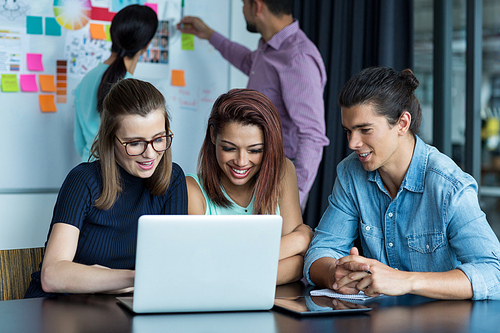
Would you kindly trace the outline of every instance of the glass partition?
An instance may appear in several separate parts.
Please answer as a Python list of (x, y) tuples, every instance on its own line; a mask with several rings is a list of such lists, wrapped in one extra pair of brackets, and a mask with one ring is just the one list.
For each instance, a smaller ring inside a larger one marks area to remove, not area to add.
[[(500, 237), (500, 19), (500, 0), (483, 0), (483, 41), (482, 45), (483, 63), (481, 97), (482, 138), (481, 165), (481, 179), (477, 179), (480, 190), (480, 204), (496, 234)], [(414, 0), (414, 70), (416, 77), (420, 80), (420, 85), (416, 92), (422, 106), (423, 118), (420, 136), (426, 143), (433, 144), (433, 127), (440, 124), (433, 124), (433, 112), (440, 112), (433, 109), (433, 62), (434, 40), (433, 36), (434, 28), (434, 0)], [(452, 152), (452, 158), (462, 169), (464, 165), (465, 147), (465, 141), (466, 51), (466, 0), (453, 0), (452, 66), (452, 95), (451, 99), (452, 119), (451, 130)]]

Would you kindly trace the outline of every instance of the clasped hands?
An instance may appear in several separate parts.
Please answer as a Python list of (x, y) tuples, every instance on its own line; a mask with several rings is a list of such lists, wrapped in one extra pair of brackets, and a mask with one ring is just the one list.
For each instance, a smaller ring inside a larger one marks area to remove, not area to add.
[(337, 292), (344, 294), (356, 294), (361, 290), (368, 296), (378, 296), (382, 294), (395, 296), (396, 295), (402, 295), (410, 292), (410, 284), (409, 280), (410, 276), (408, 272), (399, 271), (388, 266), (376, 260), (367, 258), (360, 256), (357, 248), (353, 247), (350, 251), (350, 254), (337, 260), (333, 281), (331, 288)]

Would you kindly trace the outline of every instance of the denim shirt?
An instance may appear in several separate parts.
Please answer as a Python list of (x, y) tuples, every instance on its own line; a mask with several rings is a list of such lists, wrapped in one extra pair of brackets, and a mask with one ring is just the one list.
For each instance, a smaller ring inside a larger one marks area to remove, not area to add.
[(304, 274), (310, 284), (309, 268), (314, 261), (323, 257), (339, 258), (348, 255), (355, 239), (360, 237), (364, 257), (375, 259), (393, 268), (404, 271), (429, 272), (443, 272), (457, 268), (463, 271), (471, 282), (475, 299), (500, 299), (500, 244), (479, 206), (476, 181), (469, 175), (465, 173), (448, 157), (416, 137), (416, 144), (410, 166), (395, 198), (391, 198), (384, 186), (378, 171), (366, 172), (356, 154), (351, 154), (337, 166), (337, 176), (332, 193), (329, 197), (329, 205), (315, 231), (314, 237), (305, 257)]

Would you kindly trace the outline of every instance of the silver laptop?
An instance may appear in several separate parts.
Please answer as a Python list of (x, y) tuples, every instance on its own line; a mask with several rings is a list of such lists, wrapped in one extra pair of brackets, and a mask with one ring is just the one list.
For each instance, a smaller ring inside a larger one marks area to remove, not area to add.
[(256, 310), (268, 310), (273, 306), (277, 275), (282, 224), (282, 217), (278, 215), (143, 215), (139, 219), (134, 290), (134, 297), (117, 297), (117, 299), (136, 313), (231, 311)]

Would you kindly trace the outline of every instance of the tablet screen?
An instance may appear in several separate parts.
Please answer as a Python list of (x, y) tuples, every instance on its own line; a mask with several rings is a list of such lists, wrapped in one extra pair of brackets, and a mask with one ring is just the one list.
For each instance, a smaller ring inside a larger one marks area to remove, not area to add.
[(362, 304), (357, 304), (344, 300), (321, 296), (300, 296), (296, 297), (276, 298), (274, 302), (275, 308), (282, 309), (298, 315), (328, 315), (339, 314), (358, 313), (370, 311), (372, 308), (366, 306)]

